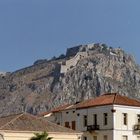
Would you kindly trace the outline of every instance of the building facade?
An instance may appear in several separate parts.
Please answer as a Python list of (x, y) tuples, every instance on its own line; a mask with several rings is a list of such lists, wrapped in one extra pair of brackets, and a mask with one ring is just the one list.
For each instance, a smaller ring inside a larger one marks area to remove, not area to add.
[(61, 109), (59, 107), (59, 110), (55, 109), (56, 110), (52, 111), (50, 115), (46, 116), (45, 115), (43, 116), (47, 119), (53, 118), (52, 121), (63, 126), (77, 130), (83, 133), (82, 139), (85, 140), (140, 140), (140, 103), (139, 101), (114, 93), (116, 94), (105, 94), (101, 96), (94, 99), (91, 99), (74, 105), (70, 105), (66, 106)]

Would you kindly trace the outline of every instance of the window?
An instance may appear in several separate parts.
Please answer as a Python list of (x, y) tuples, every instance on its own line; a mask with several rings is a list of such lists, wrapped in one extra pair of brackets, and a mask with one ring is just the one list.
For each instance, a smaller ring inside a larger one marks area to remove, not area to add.
[(103, 140), (108, 140), (107, 134), (106, 136), (105, 134)]
[(83, 137), (83, 140), (87, 140), (87, 137)]
[(93, 125), (97, 125), (97, 114), (94, 114), (93, 117)]
[(128, 140), (128, 136), (124, 136), (126, 135), (122, 136), (122, 140)]
[(127, 125), (127, 113), (123, 113), (123, 124), (126, 125)]
[(97, 136), (93, 136), (93, 140), (97, 140)]
[(139, 115), (138, 113), (137, 118), (138, 123), (140, 123), (140, 113)]
[(70, 122), (65, 122), (65, 127), (70, 128), (69, 123)]
[(108, 114), (106, 113), (104, 113), (104, 125), (107, 125), (108, 121)]
[(84, 126), (87, 126), (87, 115), (85, 115), (84, 118)]
[(75, 130), (76, 128), (76, 122), (74, 121), (72, 121), (72, 129)]

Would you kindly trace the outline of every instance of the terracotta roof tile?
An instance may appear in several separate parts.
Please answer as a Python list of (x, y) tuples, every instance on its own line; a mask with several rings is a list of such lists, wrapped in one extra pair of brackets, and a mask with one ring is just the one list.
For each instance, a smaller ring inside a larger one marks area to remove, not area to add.
[[(126, 97), (127, 96), (123, 96), (117, 93), (106, 93), (108, 94), (104, 94), (96, 98), (83, 101), (79, 103), (72, 105), (65, 105), (59, 106), (59, 107), (55, 109), (48, 113), (50, 113), (57, 112), (65, 110), (75, 109), (79, 109), (91, 107), (102, 106), (107, 105), (111, 105), (115, 104), (118, 105), (133, 106), (140, 107), (140, 101)], [(41, 116), (47, 115), (48, 111), (47, 113), (43, 113), (45, 114)]]
[(125, 96), (122, 96), (117, 94), (115, 100), (114, 99), (114, 104), (123, 105), (129, 106), (133, 106), (140, 107), (140, 101), (139, 101), (135, 99), (131, 99)]
[(60, 126), (40, 118), (34, 116), (29, 114), (22, 113), (22, 114), (13, 115), (9, 116), (1, 117), (0, 120), (0, 130), (5, 130), (22, 131), (39, 131), (56, 132), (62, 132), (67, 133), (65, 132), (72, 133), (76, 133), (76, 131), (71, 130), (71, 129)]
[(133, 99), (131, 99), (125, 96), (120, 95), (116, 93), (107, 93), (109, 94), (105, 94), (101, 96), (94, 99), (90, 99), (82, 102), (74, 106), (73, 108), (79, 109), (81, 108), (85, 108), (97, 106), (110, 105), (116, 104), (117, 105), (122, 105), (131, 106), (135, 106), (140, 107), (140, 101)]

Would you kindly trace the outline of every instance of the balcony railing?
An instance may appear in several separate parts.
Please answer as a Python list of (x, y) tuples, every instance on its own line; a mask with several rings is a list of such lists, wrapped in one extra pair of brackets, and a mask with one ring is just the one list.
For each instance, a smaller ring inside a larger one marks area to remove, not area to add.
[(92, 131), (99, 130), (99, 128), (100, 130), (99, 125), (88, 125), (87, 127), (87, 131)]

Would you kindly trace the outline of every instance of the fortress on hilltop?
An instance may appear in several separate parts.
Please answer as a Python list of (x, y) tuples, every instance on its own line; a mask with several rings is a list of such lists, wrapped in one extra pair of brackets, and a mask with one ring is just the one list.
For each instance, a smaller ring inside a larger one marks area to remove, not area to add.
[(97, 44), (91, 43), (93, 44), (84, 45), (80, 45), (72, 48), (68, 48), (66, 53), (66, 57), (67, 59), (61, 63), (61, 73), (65, 73), (71, 69), (76, 66), (79, 61), (85, 58), (87, 58), (95, 54), (95, 53), (99, 53), (103, 52), (104, 53), (108, 53), (108, 54), (113, 56), (117, 56), (118, 54), (121, 50), (120, 48), (114, 49), (110, 47), (108, 47), (104, 44), (95, 43)]

